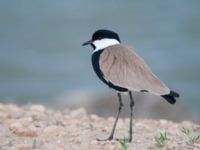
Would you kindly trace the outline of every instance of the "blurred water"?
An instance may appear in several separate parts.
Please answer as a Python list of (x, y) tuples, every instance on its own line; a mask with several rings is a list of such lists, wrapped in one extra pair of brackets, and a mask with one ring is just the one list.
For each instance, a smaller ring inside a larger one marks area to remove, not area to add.
[(8, 0), (0, 0), (0, 101), (12, 101), (23, 103), (38, 101), (52, 101), (57, 97), (69, 92), (78, 90), (101, 91), (107, 89), (97, 78), (92, 69), (90, 62), (91, 47), (81, 47), (82, 42), (88, 40), (94, 31), (101, 28), (111, 29), (119, 33), (123, 43), (134, 46), (139, 54), (145, 59), (152, 69), (167, 85), (180, 92), (182, 103), (188, 106), (193, 112), (199, 112), (200, 100), (199, 101), (200, 78), (200, 48), (200, 1), (173, 0), (163, 1), (118, 1), (114, 0), (106, 1), (78, 0), (70, 1), (36, 0), (32, 1), (26, 0), (18, 0), (14, 1)]

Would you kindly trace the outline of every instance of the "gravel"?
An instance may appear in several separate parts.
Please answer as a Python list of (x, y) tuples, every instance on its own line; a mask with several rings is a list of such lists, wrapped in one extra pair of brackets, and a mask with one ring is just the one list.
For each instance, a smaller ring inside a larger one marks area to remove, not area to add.
[[(96, 138), (108, 135), (110, 132), (114, 121), (114, 117), (103, 118), (93, 114), (89, 115), (83, 107), (75, 110), (63, 109), (65, 110), (53, 110), (41, 105), (19, 106), (12, 104), (0, 104), (0, 150), (27, 150), (31, 149), (38, 150), (104, 150), (102, 149), (111, 150), (118, 150), (122, 149), (120, 142), (115, 140), (102, 142), (103, 141), (97, 141)], [(155, 137), (159, 137), (161, 133), (167, 132), (167, 139), (163, 149), (170, 150), (189, 150), (193, 149), (200, 150), (200, 142), (199, 140), (192, 143), (189, 141), (189, 137), (200, 135), (200, 126), (189, 121), (184, 121), (180, 123), (176, 123), (171, 121), (165, 120), (137, 119), (133, 121), (133, 141), (127, 145), (129, 150), (151, 150), (158, 149), (155, 144)], [(129, 118), (119, 119), (115, 137), (124, 139), (123, 138), (128, 136)], [(186, 135), (181, 131), (183, 127), (189, 130), (191, 135)]]

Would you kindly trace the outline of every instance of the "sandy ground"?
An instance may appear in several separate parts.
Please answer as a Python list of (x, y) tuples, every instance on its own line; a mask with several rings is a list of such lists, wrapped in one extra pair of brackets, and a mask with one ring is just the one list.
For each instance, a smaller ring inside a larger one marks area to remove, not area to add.
[[(3, 105), (5, 104), (0, 104), (0, 150), (28, 150), (32, 149), (37, 150), (88, 150), (118, 150), (122, 149), (120, 142), (115, 140), (103, 142), (96, 141), (96, 137), (107, 136), (111, 130), (112, 125), (114, 121), (114, 117), (102, 118), (94, 114), (90, 115), (82, 108), (74, 110), (70, 110), (66, 109), (62, 110), (56, 110), (48, 109), (41, 105), (19, 106), (11, 104)], [(194, 150), (192, 149), (200, 150), (200, 140), (193, 143), (189, 142), (189, 137), (180, 130), (184, 127), (190, 130), (191, 134), (190, 136), (196, 136), (200, 134), (200, 126), (188, 121), (184, 121), (180, 123), (175, 123), (170, 121), (164, 120), (136, 119), (133, 123), (133, 141), (127, 145), (129, 150), (150, 150), (159, 149), (155, 145), (155, 137), (159, 137), (160, 133), (166, 132), (167, 136), (166, 144), (163, 149), (176, 150)], [(119, 138), (123, 138), (128, 136), (129, 119), (127, 118), (119, 119), (115, 137)]]

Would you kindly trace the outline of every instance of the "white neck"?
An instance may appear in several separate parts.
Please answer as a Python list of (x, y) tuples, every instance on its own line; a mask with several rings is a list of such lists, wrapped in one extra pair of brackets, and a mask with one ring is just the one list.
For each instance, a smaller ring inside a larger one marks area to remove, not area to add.
[(92, 43), (94, 44), (96, 48), (95, 48), (94, 52), (100, 50), (101, 50), (107, 47), (114, 45), (120, 44), (118, 40), (114, 39), (107, 39), (109, 38), (106, 39), (96, 40)]

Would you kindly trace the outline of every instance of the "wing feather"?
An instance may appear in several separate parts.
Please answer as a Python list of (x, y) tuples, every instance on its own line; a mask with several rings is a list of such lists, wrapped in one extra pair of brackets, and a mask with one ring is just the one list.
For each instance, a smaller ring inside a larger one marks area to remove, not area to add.
[(146, 64), (143, 59), (136, 54), (133, 50), (127, 47), (120, 45), (114, 45), (105, 49), (102, 53), (100, 57), (100, 68), (106, 80), (109, 81), (115, 85), (126, 88), (130, 90), (137, 91), (145, 90), (148, 91), (153, 94), (159, 95), (168, 94), (170, 91), (168, 87), (160, 80), (155, 76), (151, 70)]

